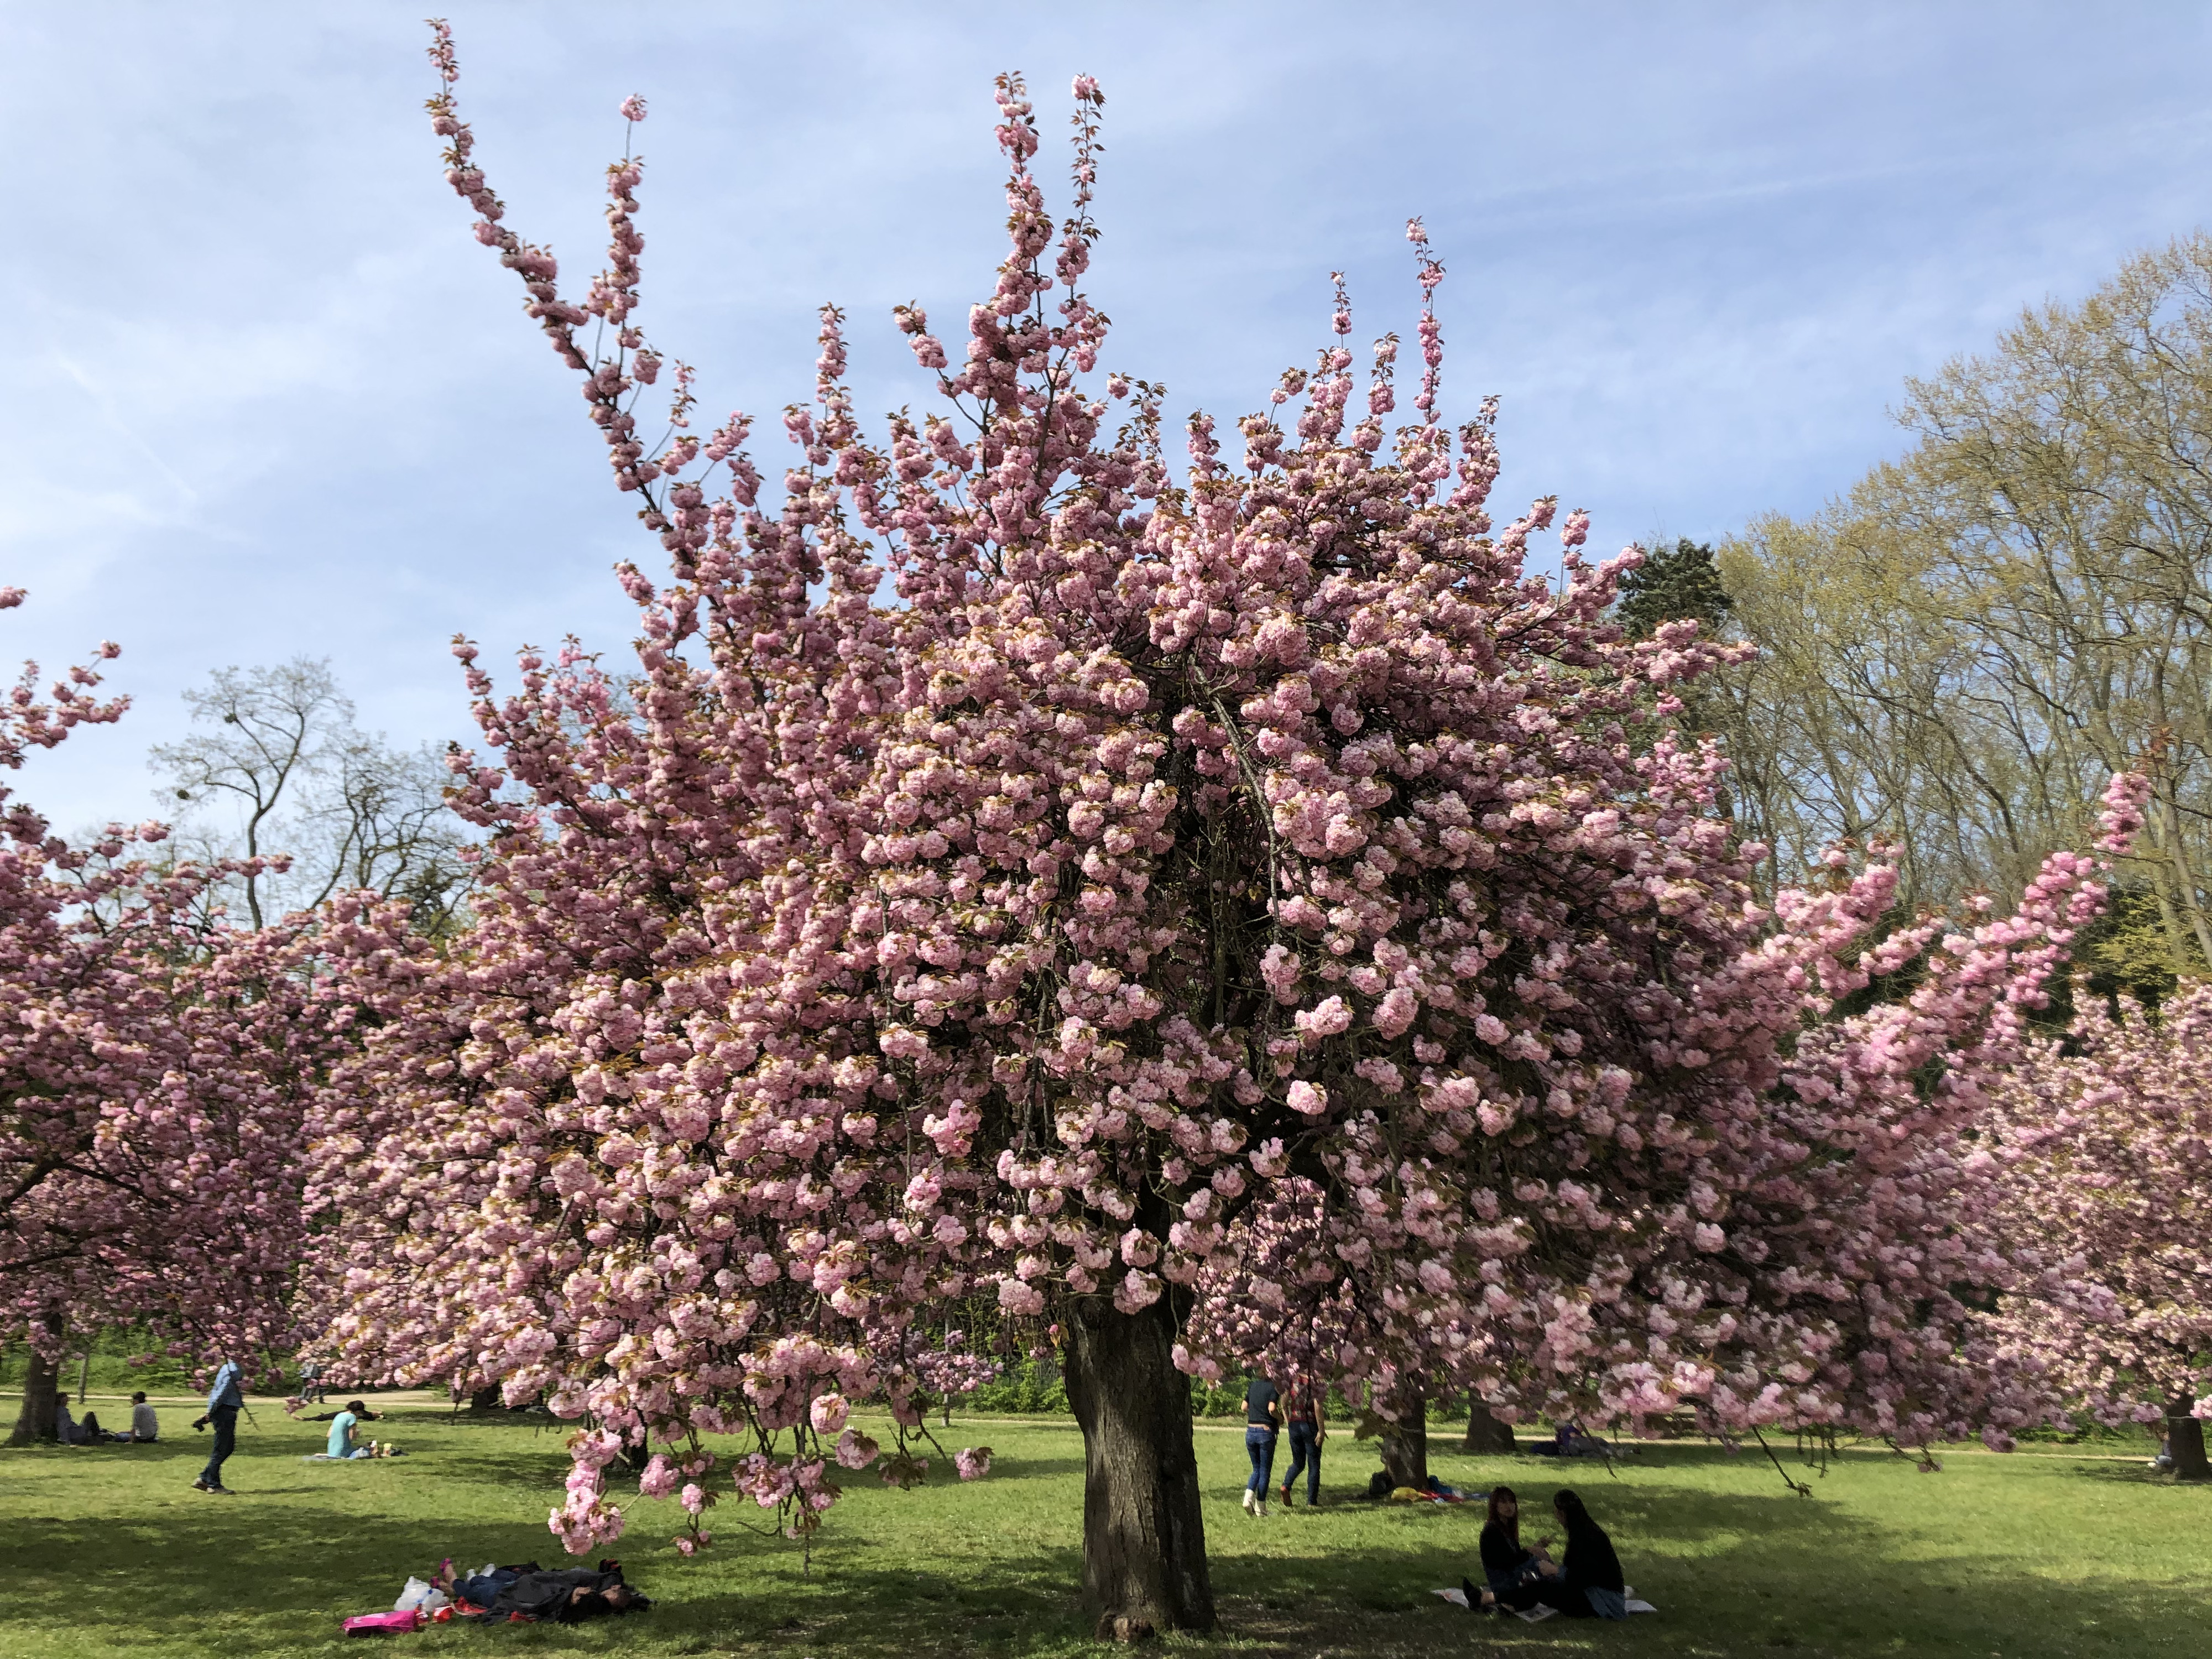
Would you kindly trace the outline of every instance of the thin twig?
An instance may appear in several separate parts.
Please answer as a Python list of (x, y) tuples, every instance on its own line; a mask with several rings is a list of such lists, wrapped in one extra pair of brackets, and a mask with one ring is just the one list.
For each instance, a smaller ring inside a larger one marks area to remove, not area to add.
[(1759, 1430), (1754, 1426), (1750, 1430), (1754, 1438), (1766, 1454), (1788, 1487), (1800, 1496), (1808, 1498), (1813, 1495), (1810, 1485), (1796, 1480), (1790, 1475)]

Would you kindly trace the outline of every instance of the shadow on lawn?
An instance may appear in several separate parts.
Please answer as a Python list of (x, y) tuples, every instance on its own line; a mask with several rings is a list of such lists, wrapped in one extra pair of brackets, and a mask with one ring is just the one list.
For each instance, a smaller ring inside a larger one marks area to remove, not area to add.
[[(1214, 1579), (1226, 1630), (1272, 1655), (1492, 1652), (1550, 1648), (1800, 1659), (1886, 1651), (1919, 1655), (2197, 1654), (2196, 1595), (2184, 1586), (2101, 1574), (2085, 1565), (2069, 1574), (2041, 1573), (1978, 1547), (1974, 1508), (1960, 1506), (1958, 1539), (1923, 1557), (1899, 1554), (1905, 1540), (1837, 1501), (1610, 1480), (1599, 1469), (1486, 1460), (1482, 1485), (1502, 1479), (1519, 1490), (1530, 1538), (1553, 1527), (1547, 1499), (1560, 1485), (1572, 1485), (1616, 1540), (1628, 1581), (1661, 1611), (1620, 1626), (1557, 1620), (1540, 1625), (1462, 1613), (1431, 1594), (1466, 1576), (1481, 1579), (1474, 1555), (1482, 1511), (1349, 1504), (1270, 1519), (1267, 1535), (1213, 1521)], [(1708, 1455), (1682, 1448), (1649, 1470), (1708, 1462)]]
[[(1836, 1502), (1607, 1479), (1601, 1468), (1575, 1468), (1569, 1477), (1617, 1540), (1631, 1582), (1662, 1611), (1623, 1627), (1557, 1620), (1537, 1626), (1468, 1616), (1429, 1594), (1471, 1571), (1480, 1511), (1341, 1503), (1246, 1522), (1226, 1497), (1209, 1498), (1206, 1514), (1224, 1642), (1238, 1655), (1599, 1651), (1812, 1659), (1886, 1650), (1963, 1655), (2187, 1653), (2187, 1595), (2180, 1588), (2039, 1577), (1960, 1544), (1952, 1559), (1899, 1559), (1895, 1537)], [(185, 1489), (207, 1444), (198, 1437), (147, 1448), (28, 1453), (8, 1472), (67, 1478), (75, 1462), (131, 1458), (178, 1492), (151, 1491), (115, 1520), (22, 1516), (0, 1547), (16, 1603), (111, 1646), (263, 1656), (345, 1649), (337, 1620), (379, 1607), (448, 1548), (501, 1559), (565, 1563), (540, 1522), (440, 1513), (363, 1514), (348, 1469), (320, 1467), (327, 1480), (297, 1480), (281, 1453), (247, 1459), (240, 1498), (204, 1498)], [(411, 1650), (483, 1638), (557, 1650), (860, 1656), (1059, 1653), (1087, 1645), (1076, 1604), (1079, 1552), (1043, 1540), (1011, 1558), (965, 1552), (888, 1507), (907, 1500), (882, 1493), (836, 1516), (803, 1579), (793, 1546), (741, 1530), (719, 1510), (715, 1550), (681, 1565), (651, 1535), (627, 1540), (635, 1575), (659, 1604), (642, 1620), (487, 1635), (428, 1632)], [(556, 1492), (565, 1458), (556, 1448), (495, 1455), (444, 1444), (425, 1455), (442, 1475)], [(1533, 1516), (1545, 1507), (1560, 1472), (1540, 1463), (1492, 1460), (1481, 1468), (1518, 1486)], [(1079, 1458), (1005, 1456), (993, 1479), (1065, 1478)], [(404, 1479), (406, 1462), (364, 1468)], [(1705, 1462), (1686, 1448), (1668, 1466)]]
[[(337, 1626), (345, 1615), (386, 1607), (406, 1577), (428, 1571), (443, 1551), (466, 1547), (471, 1560), (536, 1559), (550, 1567), (572, 1565), (538, 1525), (490, 1525), (422, 1516), (368, 1516), (342, 1506), (350, 1495), (333, 1487), (329, 1505), (292, 1498), (279, 1510), (254, 1502), (290, 1489), (258, 1484), (272, 1474), (264, 1459), (255, 1485), (228, 1499), (196, 1495), (170, 1519), (159, 1507), (111, 1522), (31, 1516), (13, 1523), (0, 1556), (15, 1605), (43, 1611), (52, 1632), (108, 1649), (270, 1656), (349, 1650)], [(796, 1547), (723, 1526), (711, 1555), (678, 1564), (653, 1539), (633, 1540), (632, 1573), (657, 1604), (641, 1618), (495, 1633), (490, 1639), (540, 1648), (667, 1652), (1022, 1653), (1043, 1646), (1063, 1650), (1082, 1636), (1073, 1595), (1079, 1566), (1074, 1550), (1045, 1548), (1014, 1564), (939, 1559), (917, 1572), (910, 1549), (873, 1547), (852, 1522), (817, 1549), (811, 1577), (801, 1578)], [(416, 1651), (482, 1637), (434, 1630), (407, 1644)]]

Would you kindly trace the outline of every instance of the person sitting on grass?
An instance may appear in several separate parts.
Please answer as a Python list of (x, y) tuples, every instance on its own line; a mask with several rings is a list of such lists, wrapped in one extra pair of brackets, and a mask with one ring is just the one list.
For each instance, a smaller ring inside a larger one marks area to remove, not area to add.
[(339, 1461), (369, 1457), (372, 1454), (369, 1446), (356, 1446), (355, 1429), (361, 1420), (378, 1420), (381, 1414), (371, 1413), (361, 1401), (348, 1401), (343, 1409), (301, 1420), (313, 1422), (330, 1421), (332, 1425), (329, 1432), (325, 1455), (333, 1460)]
[[(1504, 1610), (1522, 1611), (1538, 1604), (1537, 1583), (1548, 1562), (1542, 1554), (1522, 1545), (1518, 1527), (1516, 1496), (1510, 1487), (1499, 1486), (1490, 1492), (1486, 1519), (1478, 1546), (1490, 1597), (1484, 1605), (1494, 1604)], [(1471, 1607), (1476, 1601), (1472, 1585), (1463, 1580)]]
[[(1538, 1602), (1569, 1617), (1627, 1618), (1624, 1574), (1608, 1535), (1589, 1514), (1577, 1493), (1563, 1489), (1554, 1495), (1554, 1510), (1567, 1534), (1561, 1559), (1556, 1565), (1546, 1559), (1539, 1563), (1540, 1576), (1534, 1584)], [(1547, 1547), (1549, 1540), (1539, 1540), (1540, 1551)]]
[(143, 1391), (136, 1391), (131, 1397), (132, 1411), (131, 1429), (126, 1438), (134, 1443), (152, 1443), (157, 1441), (159, 1433), (159, 1421), (155, 1408), (150, 1406)]
[(604, 1559), (596, 1569), (542, 1570), (536, 1563), (495, 1568), (487, 1574), (456, 1576), (448, 1559), (432, 1580), (433, 1586), (473, 1611), (455, 1610), (459, 1615), (496, 1621), (517, 1615), (527, 1620), (574, 1623), (593, 1618), (649, 1609), (650, 1600), (625, 1583), (619, 1561)]

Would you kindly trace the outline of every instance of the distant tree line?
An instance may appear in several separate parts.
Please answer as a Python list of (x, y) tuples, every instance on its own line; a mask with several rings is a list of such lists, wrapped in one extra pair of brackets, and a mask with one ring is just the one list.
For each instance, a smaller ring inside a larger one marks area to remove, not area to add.
[(1797, 879), (1835, 843), (1892, 843), (1901, 871), (1900, 912), (1956, 902), (1979, 890), (2006, 901), (2021, 891), (2048, 847), (2083, 844), (2100, 793), (2115, 770), (2142, 769), (2154, 782), (2149, 823), (2123, 870), (2119, 900), (2081, 952), (2092, 969), (2152, 991), (2212, 963), (2212, 239), (2197, 234), (2132, 259), (2086, 300), (2031, 312), (1984, 356), (1961, 357), (1909, 387), (1899, 416), (1913, 444), (1812, 515), (1765, 514), (1712, 546), (1679, 541), (1627, 579), (1615, 617), (1633, 637), (1684, 617), (1757, 645), (1757, 659), (1705, 679), (1689, 694), (1684, 722), (1722, 736), (1732, 763), (1726, 804), (1743, 830), (1775, 848), (1774, 880)]

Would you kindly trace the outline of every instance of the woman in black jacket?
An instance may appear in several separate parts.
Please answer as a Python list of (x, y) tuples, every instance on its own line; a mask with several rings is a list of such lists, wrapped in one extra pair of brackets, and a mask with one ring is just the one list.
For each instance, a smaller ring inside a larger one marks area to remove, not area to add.
[[(1547, 1563), (1522, 1543), (1518, 1527), (1516, 1496), (1510, 1487), (1498, 1486), (1489, 1495), (1486, 1522), (1480, 1535), (1479, 1548), (1489, 1596), (1483, 1601), (1505, 1609), (1519, 1611), (1535, 1606), (1539, 1596), (1534, 1583)], [(1472, 1607), (1476, 1599), (1473, 1585), (1462, 1580)]]
[(1565, 1533), (1565, 1545), (1555, 1576), (1548, 1572), (1535, 1586), (1537, 1600), (1569, 1617), (1626, 1618), (1624, 1574), (1609, 1537), (1589, 1514), (1578, 1495), (1569, 1489), (1555, 1493), (1554, 1509)]

